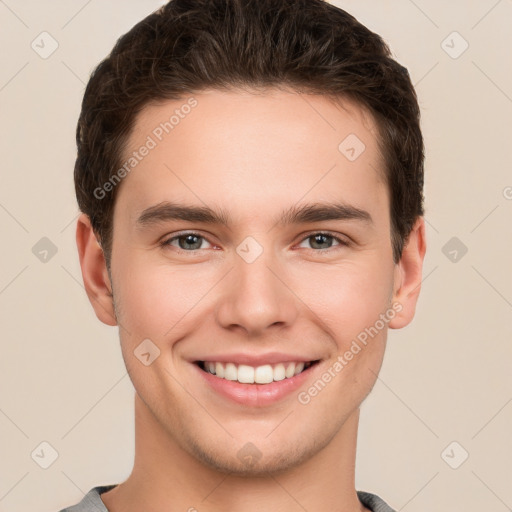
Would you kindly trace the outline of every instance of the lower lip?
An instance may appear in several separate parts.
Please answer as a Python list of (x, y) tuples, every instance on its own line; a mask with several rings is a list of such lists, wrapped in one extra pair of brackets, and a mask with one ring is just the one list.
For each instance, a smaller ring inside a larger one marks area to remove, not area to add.
[(312, 372), (320, 363), (316, 363), (294, 377), (284, 379), (280, 381), (276, 381), (266, 384), (245, 384), (217, 377), (214, 375), (201, 369), (197, 364), (193, 364), (202, 377), (215, 391), (239, 404), (257, 407), (262, 407), (279, 401), (297, 390), (308, 378)]

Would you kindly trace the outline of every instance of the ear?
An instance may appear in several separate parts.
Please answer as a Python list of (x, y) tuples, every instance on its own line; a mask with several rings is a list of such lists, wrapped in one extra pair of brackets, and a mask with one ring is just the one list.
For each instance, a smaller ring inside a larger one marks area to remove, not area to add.
[(83, 280), (86, 292), (90, 301), (99, 320), (104, 323), (111, 326), (117, 325), (113, 303), (112, 288), (106, 265), (103, 251), (94, 233), (89, 217), (82, 213), (79, 217), (77, 223), (76, 236), (76, 240)]
[(396, 329), (404, 327), (410, 323), (414, 317), (416, 305), (421, 288), (422, 276), (423, 262), (426, 250), (425, 223), (423, 216), (416, 221), (403, 249), (401, 259), (395, 266), (395, 270), (394, 289), (392, 303), (397, 303), (401, 305), (401, 309), (397, 313), (393, 319), (388, 323), (389, 327)]

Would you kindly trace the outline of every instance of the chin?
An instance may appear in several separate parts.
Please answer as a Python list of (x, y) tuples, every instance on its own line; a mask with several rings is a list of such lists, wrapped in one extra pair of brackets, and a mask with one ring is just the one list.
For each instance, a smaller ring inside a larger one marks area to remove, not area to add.
[[(239, 450), (233, 450), (233, 444), (240, 444), (231, 442), (226, 451), (218, 445), (214, 448), (193, 441), (190, 446), (191, 455), (203, 464), (218, 472), (241, 477), (266, 477), (283, 473), (296, 467), (312, 457), (324, 447), (310, 441), (307, 446), (300, 439), (293, 443), (288, 440), (285, 447), (280, 440), (273, 443), (267, 438), (258, 444), (267, 446), (260, 449), (255, 445), (259, 443), (246, 442)], [(328, 445), (327, 439), (323, 445)]]

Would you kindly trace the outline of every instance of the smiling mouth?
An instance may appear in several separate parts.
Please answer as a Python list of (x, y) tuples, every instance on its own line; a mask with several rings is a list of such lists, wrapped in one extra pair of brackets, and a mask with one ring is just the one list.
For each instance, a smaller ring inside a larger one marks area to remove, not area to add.
[(204, 361), (197, 361), (196, 364), (204, 371), (224, 380), (236, 381), (245, 384), (266, 384), (291, 378), (304, 372), (319, 362), (319, 360), (305, 362), (292, 362), (262, 365), (257, 367), (241, 364)]

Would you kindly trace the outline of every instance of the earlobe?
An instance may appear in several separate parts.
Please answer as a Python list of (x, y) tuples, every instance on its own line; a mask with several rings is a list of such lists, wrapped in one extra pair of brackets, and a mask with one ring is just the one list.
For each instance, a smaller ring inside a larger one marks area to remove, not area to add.
[(108, 325), (113, 326), (117, 325), (113, 303), (112, 288), (110, 281), (102, 248), (98, 242), (93, 230), (88, 216), (82, 213), (79, 217), (77, 223), (76, 236), (76, 240), (83, 280), (86, 292), (89, 299), (99, 320)]
[(395, 316), (388, 324), (390, 328), (398, 329), (404, 327), (410, 323), (414, 317), (416, 304), (418, 299), (421, 287), (423, 263), (426, 250), (425, 225), (424, 218), (420, 216), (415, 223), (402, 252), (401, 259), (395, 267), (395, 287), (392, 300), (392, 303), (397, 305), (393, 308), (398, 312)]

